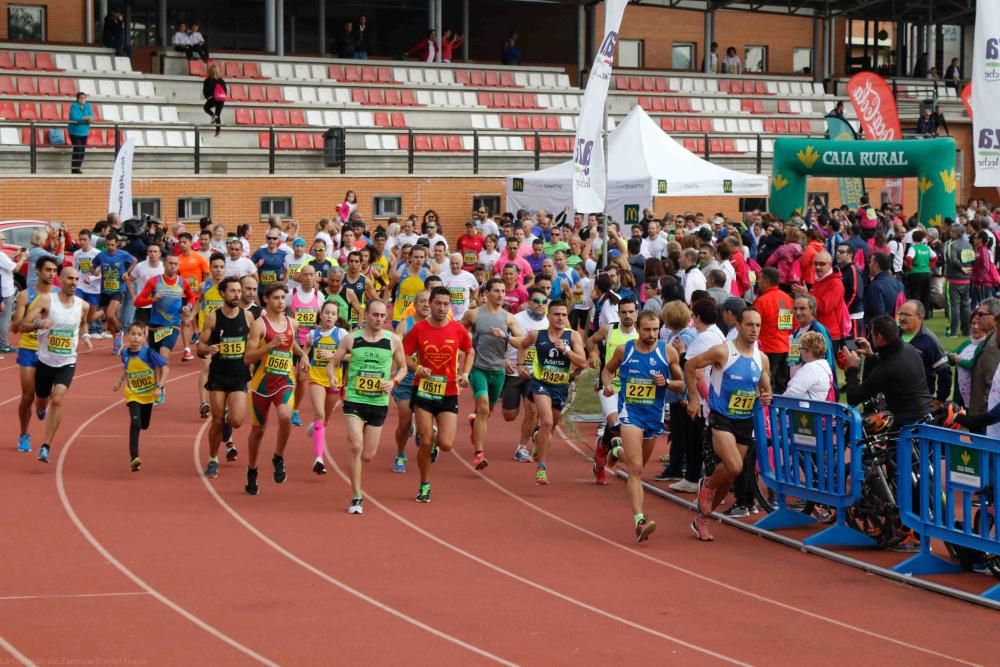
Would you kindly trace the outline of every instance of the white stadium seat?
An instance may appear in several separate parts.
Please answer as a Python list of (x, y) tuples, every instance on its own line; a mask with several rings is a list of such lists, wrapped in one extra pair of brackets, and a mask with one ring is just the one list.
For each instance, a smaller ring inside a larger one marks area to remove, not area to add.
[(116, 56), (114, 59), (114, 70), (118, 72), (129, 72), (127, 73), (133, 72), (130, 59), (128, 57)]
[(498, 115), (494, 114), (490, 114), (486, 116), (486, 121), (487, 129), (493, 130), (497, 130), (501, 129), (501, 125), (500, 120)]
[(341, 124), (340, 120), (340, 116), (339, 112), (331, 110), (326, 110), (322, 112), (323, 116), (323, 124), (329, 127), (338, 126)]
[(323, 112), (318, 110), (308, 110), (305, 115), (308, 124), (314, 126), (323, 126)]
[(118, 97), (114, 81), (110, 80), (98, 80), (98, 92), (100, 97)]
[(478, 102), (475, 93), (470, 91), (462, 91), (463, 106), (469, 108), (475, 108), (478, 106)]
[(423, 75), (424, 82), (430, 84), (435, 84), (439, 83), (439, 79), (437, 70), (428, 68), (424, 68), (422, 73)]
[(141, 113), (138, 106), (134, 105), (122, 105), (121, 109), (122, 115), (122, 122), (129, 122), (136, 123), (141, 122)]
[(301, 101), (304, 103), (314, 104), (317, 103), (317, 92), (316, 88), (309, 86), (300, 88), (301, 97)]
[(275, 63), (271, 62), (265, 62), (260, 64), (260, 72), (262, 76), (268, 79), (273, 79), (277, 77), (277, 71)]
[(373, 127), (374, 125), (373, 115), (372, 112), (366, 111), (358, 111), (357, 114), (357, 125), (360, 127)]
[(319, 87), (316, 89), (317, 93), (317, 103), (327, 105), (334, 104), (335, 102), (334, 89), (327, 87)]
[(18, 145), (21, 143), (18, 128), (10, 127), (2, 127), (0, 130), (0, 144), (5, 145)]
[(294, 64), (294, 78), (301, 80), (308, 80), (312, 78), (312, 77), (309, 65), (305, 64)]
[(294, 78), (294, 66), (290, 63), (277, 63), (277, 77), (281, 79), (290, 79)]
[(54, 55), (54, 62), (56, 67), (65, 71), (71, 71), (77, 69), (74, 64), (72, 55), (63, 53), (59, 53)]
[(78, 54), (74, 56), (76, 65), (75, 69), (89, 72), (95, 69), (91, 56), (86, 54)]
[(524, 151), (524, 142), (522, 136), (512, 136), (507, 139), (510, 151)]
[(146, 145), (152, 147), (163, 147), (167, 145), (162, 131), (158, 130), (146, 130)]
[(286, 86), (282, 88), (282, 92), (284, 99), (289, 101), (293, 103), (300, 101), (299, 92), (299, 88), (291, 86)]
[(155, 105), (145, 105), (141, 108), (142, 112), (142, 121), (148, 123), (158, 123), (161, 121), (159, 112), (159, 108)]
[(379, 135), (373, 134), (365, 134), (364, 137), (365, 144), (365, 148), (369, 150), (380, 150), (381, 146), (381, 141)]
[(485, 120), (482, 114), (472, 114), (470, 116), (472, 128), (477, 130), (481, 130), (486, 128)]
[(151, 81), (138, 81), (138, 97), (151, 98), (156, 97), (154, 85)]
[(428, 106), (432, 105), (431, 95), (429, 91), (423, 90), (418, 90), (416, 93), (416, 99), (419, 105)]
[(513, 76), (514, 82), (516, 86), (523, 87), (528, 87), (528, 78), (526, 72), (515, 72)]
[(424, 83), (422, 70), (418, 68), (410, 68), (408, 72), (409, 83)]
[(342, 111), (340, 114), (341, 124), (345, 126), (358, 126), (357, 117), (356, 112), (352, 111)]
[(508, 138), (504, 136), (495, 136), (494, 139), (494, 146), (495, 150), (500, 151), (505, 151), (509, 150)]
[(112, 104), (104, 104), (100, 106), (101, 115), (105, 121), (115, 123), (121, 122), (122, 119), (120, 113), (119, 106)]
[(133, 98), (137, 97), (137, 92), (135, 82), (128, 80), (120, 80), (117, 87), (119, 96), (126, 98)]
[(166, 145), (170, 147), (184, 147), (184, 137), (182, 132), (178, 131), (165, 131), (166, 141)]
[(97, 95), (96, 81), (89, 79), (81, 79), (77, 81), (78, 91), (86, 93), (89, 97), (93, 97)]
[(341, 104), (353, 104), (351, 98), (350, 93), (347, 89), (343, 88), (334, 88), (334, 94), (336, 103)]
[(449, 69), (443, 69), (438, 72), (439, 78), (441, 84), (450, 85), (454, 85), (454, 72)]
[(455, 107), (459, 108), (463, 106), (463, 101), (461, 91), (448, 91), (446, 94), (447, 102), (448, 106)]
[(110, 56), (100, 55), (94, 55), (94, 69), (101, 72), (114, 72), (114, 66), (112, 58)]
[(381, 142), (381, 146), (382, 150), (398, 150), (398, 143), (396, 135), (384, 134), (380, 136)]
[(327, 77), (327, 71), (325, 66), (318, 64), (314, 64), (310, 66), (310, 78), (319, 81), (325, 80)]

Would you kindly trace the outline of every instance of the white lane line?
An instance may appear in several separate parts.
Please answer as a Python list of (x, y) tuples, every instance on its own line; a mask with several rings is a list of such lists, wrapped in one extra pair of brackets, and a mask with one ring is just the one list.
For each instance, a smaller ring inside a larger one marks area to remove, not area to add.
[(141, 596), (149, 595), (149, 593), (144, 591), (134, 591), (132, 592), (124, 592), (102, 593), (80, 594), (54, 594), (32, 595), (20, 595), (4, 596), (0, 597), (0, 601), (38, 600), (57, 599), (82, 599), (93, 598), (116, 597)]
[[(74, 375), (74, 381), (103, 372), (114, 369), (122, 369), (122, 364), (120, 362), (111, 366), (105, 367), (85, 373), (77, 375)], [(20, 400), (20, 392), (15, 396), (4, 400), (0, 403), (0, 407)]]
[(28, 657), (23, 654), (12, 644), (2, 636), (0, 636), (0, 648), (2, 648), (10, 654), (17, 662), (26, 667), (35, 667), (35, 664)]
[[(749, 664), (684, 640), (648, 627), (589, 604), (517, 574), (471, 553), (424, 529), (392, 510), (369, 494), (365, 493), (365, 498), (378, 508), (404, 525), (437, 544), (478, 564), (530, 587), (581, 608), (621, 624), (731, 664), (745, 666)], [(326, 457), (338, 475), (349, 484), (350, 480), (338, 465), (326, 447)]]
[(259, 530), (226, 502), (202, 473), (199, 455), (199, 445), (208, 424), (201, 427), (194, 441), (193, 453), (195, 469), (205, 487), (221, 507), (240, 524), (267, 545), (302, 568), (342, 590), (383, 611), (448, 642), (502, 665), (516, 667), (516, 664), (462, 640), (455, 636), (433, 627), (362, 592), (306, 562), (271, 539)]
[[(206, 632), (249, 657), (271, 667), (278, 667), (276, 663), (261, 655), (230, 637), (171, 600), (154, 588), (112, 555), (108, 549), (92, 534), (75, 512), (66, 492), (64, 484), (64, 466), (67, 454), (84, 429), (100, 417), (125, 401), (119, 400), (108, 405), (93, 415), (79, 426), (69, 438), (59, 454), (56, 470), (56, 485), (61, 502), (69, 518), (84, 537), (98, 553), (138, 586), (166, 606)], [(193, 372), (170, 378), (168, 383), (177, 381), (190, 376), (197, 375), (200, 371)]]
[[(483, 479), (503, 493), (553, 520), (575, 529), (591, 537), (630, 554), (658, 564), (704, 582), (767, 604), (868, 636), (892, 644), (958, 663), (978, 667), (979, 663), (971, 662), (927, 648), (888, 636), (807, 610), (795, 606), (764, 595), (757, 594), (652, 556), (637, 549), (620, 544), (590, 530), (550, 512), (518, 496), (485, 475), (481, 475)], [(560, 426), (555, 429), (569, 447), (585, 458), (587, 454), (577, 447), (566, 435)], [(471, 468), (463, 459), (462, 463)]]

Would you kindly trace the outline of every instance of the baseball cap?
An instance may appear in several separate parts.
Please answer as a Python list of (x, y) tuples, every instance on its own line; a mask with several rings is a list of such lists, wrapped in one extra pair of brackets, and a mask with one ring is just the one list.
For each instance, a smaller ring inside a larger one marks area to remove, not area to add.
[(609, 251), (609, 256), (613, 258), (621, 255), (621, 251), (617, 249), (613, 249)]
[(299, 237), (297, 237), (292, 243), (293, 248), (294, 247), (304, 247), (306, 246), (306, 242), (303, 238)]
[(743, 299), (736, 297), (730, 297), (722, 305), (721, 309), (729, 311), (738, 316), (745, 310), (747, 304)]
[(470, 220), (465, 223), (465, 226), (475, 226), (475, 222)]

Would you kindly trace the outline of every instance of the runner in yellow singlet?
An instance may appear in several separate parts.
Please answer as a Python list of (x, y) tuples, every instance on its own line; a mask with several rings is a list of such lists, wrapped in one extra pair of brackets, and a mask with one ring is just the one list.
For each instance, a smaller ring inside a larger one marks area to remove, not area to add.
[[(209, 261), (210, 271), (210, 277), (204, 281), (201, 291), (198, 308), (196, 333), (203, 331), (206, 316), (223, 306), (224, 300), (217, 287), (225, 277), (225, 256), (221, 253), (213, 253)], [(208, 378), (208, 371), (212, 357), (208, 356), (200, 359), (201, 367), (198, 388), (200, 405), (199, 412), (202, 419), (207, 419), (210, 413), (210, 406), (204, 386)]]

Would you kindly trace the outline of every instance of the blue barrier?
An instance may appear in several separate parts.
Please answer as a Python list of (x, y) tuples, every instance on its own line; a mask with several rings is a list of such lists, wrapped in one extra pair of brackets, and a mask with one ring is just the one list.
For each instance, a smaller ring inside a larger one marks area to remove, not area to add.
[[(902, 523), (920, 536), (921, 552), (891, 569), (897, 572), (914, 575), (961, 572), (960, 566), (932, 554), (931, 539), (935, 538), (966, 548), (992, 554), (1000, 554), (1000, 535), (992, 514), (1000, 501), (1000, 442), (994, 438), (925, 425), (906, 426), (901, 432), (897, 454), (899, 509)], [(1000, 602), (1000, 583), (980, 595)], [(973, 519), (976, 511), (982, 511), (978, 527)], [(918, 470), (916, 490), (913, 481), (913, 470)], [(956, 525), (956, 518), (962, 522), (961, 528)], [(975, 499), (980, 506), (972, 505)]]
[[(755, 410), (754, 419), (758, 464), (764, 483), (776, 493), (777, 509), (754, 525), (768, 531), (814, 524), (816, 518), (787, 508), (787, 496), (837, 508), (835, 524), (805, 540), (804, 544), (820, 546), (875, 546), (876, 542), (871, 537), (846, 525), (846, 509), (859, 501), (863, 476), (860, 450), (855, 447), (862, 435), (862, 421), (860, 413), (851, 407), (835, 403), (778, 397), (774, 397), (769, 407)], [(769, 417), (771, 437), (767, 436), (764, 409)]]

